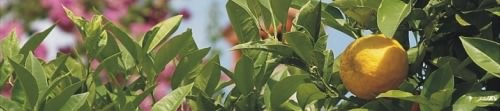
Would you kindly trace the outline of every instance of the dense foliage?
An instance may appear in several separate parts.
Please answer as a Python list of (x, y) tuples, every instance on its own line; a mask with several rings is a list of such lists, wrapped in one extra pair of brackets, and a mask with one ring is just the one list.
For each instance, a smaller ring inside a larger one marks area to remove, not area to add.
[[(171, 79), (172, 92), (158, 100), (154, 100), (153, 111), (175, 110), (182, 106), (194, 110), (364, 110), (423, 110), (427, 111), (444, 110), (498, 110), (500, 99), (499, 87), (500, 69), (500, 9), (498, 1), (492, 0), (473, 1), (465, 0), (336, 0), (331, 3), (325, 3), (315, 0), (228, 0), (226, 6), (228, 15), (240, 43), (231, 49), (241, 51), (241, 57), (232, 71), (220, 66), (218, 56), (205, 57), (209, 52), (210, 48), (199, 49), (194, 42), (190, 28), (179, 35), (172, 35), (180, 23), (182, 16), (175, 16), (161, 22), (153, 27), (137, 41), (122, 29), (100, 15), (95, 15), (89, 21), (66, 10), (67, 15), (81, 33), (84, 45), (72, 54), (61, 54), (54, 60), (45, 62), (36, 58), (32, 52), (54, 27), (34, 35), (20, 48), (15, 33), (11, 33), (1, 41), (0, 85), (13, 84), (11, 99), (0, 96), (0, 110), (139, 110), (139, 104), (148, 96), (152, 95), (160, 74), (168, 64), (175, 64), (176, 68)], [(363, 100), (348, 93), (339, 77), (339, 59), (326, 46), (328, 37), (325, 32), (325, 27), (331, 27), (353, 38), (360, 38), (366, 33), (380, 33), (398, 40), (407, 51), (409, 62), (408, 78), (396, 89), (382, 93), (373, 100)], [(290, 32), (278, 31), (279, 25), (286, 23), (289, 8), (299, 9)], [(273, 32), (266, 32), (268, 38), (262, 39), (260, 33), (264, 26), (272, 26)], [(410, 35), (414, 35), (416, 46), (410, 45)], [(98, 67), (91, 67), (92, 61), (99, 61)], [(222, 75), (227, 75), (231, 80), (220, 80)]]

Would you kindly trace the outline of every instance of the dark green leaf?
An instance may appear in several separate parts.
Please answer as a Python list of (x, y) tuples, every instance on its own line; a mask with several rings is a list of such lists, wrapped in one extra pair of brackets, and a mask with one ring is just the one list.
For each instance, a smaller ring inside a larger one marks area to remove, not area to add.
[(189, 54), (182, 58), (178, 65), (177, 66), (172, 77), (171, 82), (172, 89), (176, 89), (177, 87), (181, 86), (183, 81), (189, 83), (186, 78), (193, 74), (196, 69), (200, 64), (201, 63), (203, 58), (207, 55), (210, 49), (211, 48), (204, 48), (206, 49), (202, 49)]
[(196, 77), (194, 86), (204, 91), (207, 95), (211, 95), (213, 94), (218, 83), (220, 79), (220, 74), (221, 70), (219, 68), (217, 64), (219, 64), (219, 56), (215, 56), (205, 65), (198, 76)]
[(45, 106), (44, 110), (49, 111), (56, 111), (60, 110), (60, 109), (64, 103), (66, 103), (75, 92), (83, 85), (84, 81), (80, 81), (65, 88), (63, 92), (60, 93), (60, 94), (49, 100), (47, 102), (45, 105)]
[(290, 33), (285, 33), (284, 38), (285, 36), (285, 40), (289, 43), (288, 44), (297, 54), (301, 59), (307, 63), (312, 64), (316, 64), (312, 62), (316, 60), (313, 57), (313, 44), (312, 44), (310, 39), (307, 38), (307, 35), (303, 34), (305, 33), (297, 32), (288, 32)]
[[(157, 33), (153, 36), (145, 37), (143, 43), (143, 47), (147, 48), (148, 49), (144, 49), (149, 53), (163, 41), (167, 40), (170, 36), (172, 34), (176, 31), (182, 19), (182, 15), (178, 15), (161, 22), (153, 27), (154, 28), (158, 27), (159, 28)], [(149, 38), (149, 37), (153, 37), (154, 38)]]
[(429, 78), (427, 78), (423, 86), (422, 95), (425, 97), (429, 98), (433, 93), (443, 89), (452, 89), (454, 85), (454, 80), (452, 72), (448, 64), (447, 64), (442, 67), (441, 67), (430, 74)]
[(153, 111), (176, 111), (177, 109), (184, 100), (184, 99), (191, 91), (193, 87), (193, 84), (188, 84), (190, 85), (183, 86), (176, 89), (153, 105), (152, 110)]
[(465, 50), (469, 56), (473, 61), (475, 63), (485, 70), (497, 77), (500, 77), (500, 48), (500, 44), (496, 42), (480, 38), (460, 37), (461, 40)]
[(308, 75), (294, 75), (287, 77), (277, 83), (273, 86), (272, 85), (271, 94), (271, 103), (272, 109), (279, 109), (283, 103), (285, 103), (289, 98), (292, 95), (296, 92), (298, 86), (301, 84), (305, 83), (307, 78), (308, 78)]
[(293, 52), (291, 48), (287, 47), (286, 45), (281, 42), (273, 40), (265, 39), (267, 40), (259, 41), (252, 41), (245, 43), (239, 44), (233, 47), (232, 50), (246, 50), (244, 49), (253, 50), (260, 50), (269, 52), (286, 57), (293, 56)]
[(402, 0), (382, 0), (377, 12), (377, 23), (378, 27), (383, 34), (388, 37), (393, 37), (400, 24), (409, 14), (411, 10), (411, 3), (406, 2)]
[(310, 83), (305, 83), (307, 84), (302, 84), (298, 86), (297, 91), (297, 95), (296, 95), (298, 103), (301, 107), (303, 109), (309, 104), (314, 101), (327, 97), (327, 95), (319, 90), (314, 84)]
[(24, 90), (23, 91), (26, 95), (27, 106), (33, 107), (37, 101), (39, 94), (39, 90), (37, 83), (32, 81), (36, 81), (36, 80), (30, 72), (23, 66), (17, 63), (10, 59), (9, 60), (10, 63), (13, 67), (17, 77), (20, 81), (17, 81), (21, 83), (17, 83), (16, 81), (16, 84), (21, 84)]
[(236, 65), (236, 66), (233, 78), (232, 79), (235, 83), (236, 84), (236, 88), (243, 94), (246, 95), (250, 93), (253, 88), (254, 84), (253, 75), (254, 77), (254, 70), (253, 61), (249, 58), (246, 56), (242, 56)]
[(121, 29), (112, 24), (108, 24), (106, 27), (110, 33), (111, 33), (115, 36), (114, 37), (121, 41), (122, 45), (123, 43), (124, 45), (127, 50), (135, 60), (137, 62), (141, 61), (142, 59), (142, 53), (143, 53), (139, 45), (125, 32)]
[(85, 100), (88, 96), (89, 93), (87, 91), (86, 93), (76, 94), (71, 96), (62, 106), (60, 110), (61, 111), (79, 111), (80, 108), (85, 104), (86, 104), (87, 100), (86, 102)]
[(292, 0), (269, 0), (271, 8), (272, 8), (272, 13), (277, 19), (278, 20), (283, 24), (285, 24), (287, 22), (288, 14), (288, 10)]
[(52, 25), (52, 26), (42, 32), (36, 34), (31, 37), (30, 38), (24, 45), (20, 50), (20, 54), (27, 55), (29, 51), (33, 51), (34, 50), (38, 47), (41, 42), (42, 44), (42, 42), (52, 30), (55, 26), (56, 25)]
[(192, 36), (192, 32), (189, 28), (188, 30), (181, 34), (173, 38), (164, 44), (155, 55), (155, 60), (154, 60), (156, 65), (155, 67), (160, 70), (155, 70), (158, 72), (164, 69), (165, 65), (168, 63), (182, 51), (185, 50), (186, 47), (188, 47), (185, 41), (189, 41), (193, 39)]
[(302, 26), (310, 33), (312, 38), (313, 38), (313, 41), (317, 41), (318, 40), (321, 27), (321, 2), (314, 0), (310, 0), (305, 6), (300, 9), (300, 13), (297, 16), (296, 24)]
[(237, 35), (239, 42), (244, 43), (249, 41), (258, 40), (260, 39), (259, 34), (260, 36), (259, 31), (258, 24), (255, 19), (252, 18), (250, 10), (246, 7), (247, 5), (240, 2), (237, 2), (237, 0), (228, 0), (227, 4), (226, 5), (227, 12), (233, 28)]

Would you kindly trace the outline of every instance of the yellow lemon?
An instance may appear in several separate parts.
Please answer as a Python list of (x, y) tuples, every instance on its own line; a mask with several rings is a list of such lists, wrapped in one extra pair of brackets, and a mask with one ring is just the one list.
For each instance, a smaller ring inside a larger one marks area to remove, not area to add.
[(363, 37), (357, 39), (348, 46), (341, 57), (340, 74), (341, 79), (346, 88), (355, 95), (360, 98), (369, 100), (374, 98), (379, 94), (386, 91), (397, 88), (404, 80), (407, 76), (408, 64), (407, 54), (402, 46), (394, 39), (388, 38), (381, 34), (376, 35), (370, 35)]

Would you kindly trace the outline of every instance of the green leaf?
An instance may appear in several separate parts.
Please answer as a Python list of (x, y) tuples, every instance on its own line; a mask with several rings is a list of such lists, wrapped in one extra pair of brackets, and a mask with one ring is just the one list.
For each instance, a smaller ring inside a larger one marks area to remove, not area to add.
[(304, 27), (310, 34), (313, 39), (313, 41), (317, 41), (318, 40), (321, 27), (321, 2), (314, 0), (310, 0), (305, 6), (300, 9), (300, 13), (297, 16), (295, 24), (296, 22), (296, 24)]
[[(182, 15), (178, 15), (161, 22), (153, 27), (154, 28), (159, 28), (157, 32), (156, 32), (154, 36), (147, 36), (144, 38), (143, 45), (141, 46), (145, 47), (148, 53), (150, 52), (156, 47), (163, 41), (167, 40), (177, 29), (182, 19)], [(152, 38), (149, 37), (154, 37)]]
[(9, 35), (0, 42), (0, 46), (1, 53), (4, 58), (11, 58), (16, 57), (19, 53), (19, 41), (16, 35), (16, 33), (12, 32), (10, 32)]
[(240, 43), (244, 43), (250, 41), (259, 40), (260, 38), (258, 24), (254, 18), (252, 18), (250, 10), (246, 7), (246, 3), (237, 1), (238, 0), (228, 0), (226, 7), (230, 22), (231, 22), (233, 28), (237, 35), (238, 39)]
[(416, 102), (423, 105), (427, 105), (431, 102), (429, 100), (422, 96), (418, 95), (414, 95), (411, 93), (399, 90), (389, 90), (389, 91), (382, 93), (377, 96), (377, 98), (394, 98), (409, 101)]
[[(67, 17), (75, 24), (77, 24), (75, 25), (79, 27), (77, 28), (81, 31), (79, 32), (84, 32), (83, 30), (83, 26), (86, 25), (86, 21), (83, 17), (77, 16), (70, 10), (68, 9), (64, 6), (63, 7)], [(85, 35), (84, 37), (86, 37)]]
[(461, 42), (462, 40), (462, 45), (463, 45), (466, 52), (473, 61), (475, 63), (483, 69), (489, 72), (495, 76), (500, 78), (500, 48), (500, 43), (480, 38), (474, 37), (476, 38), (466, 37), (460, 37)]
[(297, 95), (296, 95), (298, 103), (301, 107), (303, 109), (310, 103), (316, 100), (318, 100), (327, 97), (327, 95), (318, 89), (315, 84), (309, 83), (305, 83), (307, 84), (302, 84), (298, 86), (297, 91)]
[(62, 105), (67, 102), (74, 93), (83, 85), (84, 81), (80, 81), (65, 88), (60, 94), (49, 100), (46, 102), (44, 110), (47, 111), (56, 111), (60, 110), (61, 107), (63, 107)]
[(490, 106), (495, 104), (498, 106), (499, 104), (495, 102), (499, 101), (500, 95), (500, 93), (495, 91), (484, 91), (482, 92), (471, 92), (461, 96), (461, 97), (457, 99), (455, 103), (453, 105), (453, 111), (471, 111), (475, 109), (477, 107), (483, 107)]
[(377, 12), (377, 23), (378, 27), (383, 34), (388, 37), (393, 37), (400, 24), (409, 14), (412, 8), (410, 3), (402, 0), (382, 0)]
[(265, 39), (267, 40), (259, 41), (252, 41), (245, 43), (239, 44), (235, 46), (233, 46), (231, 50), (260, 50), (265, 51), (279, 55), (286, 57), (294, 56), (293, 55), (293, 51), (292, 49), (281, 42), (273, 40)]
[(278, 82), (273, 86), (272, 85), (271, 94), (271, 105), (272, 109), (279, 109), (283, 103), (287, 101), (291, 95), (293, 95), (296, 91), (299, 85), (300, 85), (306, 82), (306, 80), (308, 77), (308, 75), (293, 75), (288, 77), (287, 77), (282, 80)]
[[(324, 24), (333, 28), (353, 38), (357, 38), (359, 36), (354, 30), (354, 29), (348, 26), (346, 26), (344, 17), (343, 16), (339, 9), (331, 5), (326, 5), (325, 9), (322, 12), (323, 22)], [(337, 1), (339, 0), (335, 0)]]
[(285, 33), (284, 38), (285, 36), (285, 40), (289, 43), (288, 44), (297, 54), (301, 59), (307, 63), (312, 64), (316, 64), (312, 62), (315, 61), (315, 58), (313, 58), (313, 51), (314, 49), (310, 39), (308, 39), (307, 35), (303, 33), (299, 32), (288, 32), (290, 33)]
[(22, 88), (23, 86), (24, 91), (23, 91), (26, 95), (27, 106), (33, 107), (37, 101), (39, 94), (39, 90), (37, 83), (35, 82), (36, 80), (30, 72), (23, 66), (15, 62), (11, 59), (8, 60), (13, 67), (17, 77), (20, 81), (17, 81), (21, 83), (17, 83), (16, 81), (16, 84), (21, 84)]
[(165, 65), (168, 63), (182, 51), (186, 48), (188, 44), (185, 43), (185, 41), (190, 41), (194, 38), (192, 38), (192, 33), (191, 29), (188, 29), (188, 30), (166, 42), (159, 50), (157, 53), (156, 53), (154, 62), (155, 61), (157, 72), (158, 72), (164, 69)]
[(89, 93), (88, 92), (84, 92), (86, 93), (76, 94), (71, 96), (62, 106), (60, 110), (61, 111), (78, 111), (87, 101), (84, 100), (88, 97)]
[(215, 56), (205, 65), (201, 71), (201, 74), (198, 75), (195, 80), (195, 87), (196, 87), (202, 90), (208, 95), (212, 95), (215, 91), (215, 89), (220, 79), (220, 73), (221, 71), (217, 64), (219, 64), (219, 56)]
[[(442, 110), (447, 107), (450, 106), (452, 99), (452, 95), (454, 90), (450, 88), (446, 88), (433, 93), (429, 99), (432, 106), (430, 106), (430, 109), (434, 111), (437, 110)], [(425, 109), (424, 110), (428, 107), (425, 107), (421, 109)]]
[(40, 108), (40, 105), (44, 104), (45, 101), (46, 103), (46, 99), (49, 94), (52, 93), (56, 92), (57, 91), (53, 89), (60, 85), (58, 84), (64, 80), (66, 80), (66, 76), (67, 77), (69, 76), (69, 72), (68, 74), (63, 75), (56, 78), (55, 78), (47, 89), (41, 89), (44, 90), (39, 97), (37, 102), (36, 103), (36, 108)]
[(10, 99), (0, 95), (0, 110), (5, 111), (21, 111), (22, 109), (21, 110), (21, 105), (11, 100)]
[(287, 22), (288, 14), (288, 10), (292, 0), (269, 0), (271, 8), (272, 8), (272, 13), (276, 18), (278, 20), (283, 24), (285, 24)]
[(191, 53), (182, 58), (178, 65), (177, 66), (172, 77), (171, 82), (172, 89), (176, 89), (177, 87), (181, 86), (183, 81), (189, 83), (191, 83), (187, 80), (191, 78), (187, 78), (194, 73), (194, 72), (200, 64), (201, 63), (203, 58), (207, 55), (210, 49), (211, 48), (206, 48)]
[(48, 87), (47, 78), (44, 69), (42, 65), (36, 57), (30, 52), (29, 51), (29, 55), (27, 57), (26, 63), (25, 65), (27, 70), (33, 73), (31, 73), (34, 78), (38, 88), (40, 89), (38, 93), (39, 95), (43, 93)]
[(423, 85), (422, 94), (424, 97), (430, 98), (432, 94), (439, 91), (443, 89), (453, 89), (454, 85), (454, 79), (451, 68), (450, 67), (448, 64), (445, 64), (445, 65), (436, 70), (430, 74), (429, 78), (427, 78)]
[(176, 89), (171, 92), (171, 93), (164, 97), (155, 104), (154, 105), (153, 104), (152, 111), (176, 111), (177, 109), (184, 100), (184, 99), (191, 91), (193, 87), (193, 84), (188, 84), (190, 85), (183, 86)]
[(20, 50), (20, 54), (27, 55), (29, 51), (33, 51), (34, 50), (38, 47), (41, 42), (42, 44), (42, 42), (52, 30), (55, 26), (56, 25), (52, 25), (51, 27), (43, 31), (44, 32), (37, 33), (31, 37), (30, 38), (24, 45)]
[(143, 53), (139, 45), (125, 32), (121, 29), (112, 24), (108, 24), (106, 27), (107, 30), (114, 35), (114, 37), (121, 41), (122, 45), (123, 43), (125, 47), (130, 54), (134, 59), (137, 62), (135, 63), (140, 63), (140, 62), (142, 59), (142, 53)]
[(235, 87), (244, 95), (246, 95), (250, 93), (254, 87), (254, 82), (253, 78), (254, 74), (254, 70), (253, 61), (249, 58), (246, 56), (242, 56), (236, 65), (235, 71), (232, 80), (234, 81), (236, 85)]
[(495, 8), (485, 9), (488, 11), (496, 15), (496, 16), (500, 16), (500, 7), (493, 7)]

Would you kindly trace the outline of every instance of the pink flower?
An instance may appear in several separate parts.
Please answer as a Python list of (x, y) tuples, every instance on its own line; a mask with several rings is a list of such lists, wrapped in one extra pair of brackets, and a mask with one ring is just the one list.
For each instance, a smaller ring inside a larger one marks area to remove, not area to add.
[(136, 1), (134, 0), (106, 0), (106, 6), (107, 6), (105, 10), (104, 11), (104, 16), (108, 18), (111, 21), (117, 23), (115, 22), (119, 22), (119, 20), (127, 14), (129, 7)]
[(42, 59), (43, 60), (47, 60), (47, 54), (48, 52), (46, 47), (43, 43), (39, 45), (34, 51), (34, 55), (38, 58)]
[(16, 34), (19, 39), (24, 33), (24, 30), (22, 25), (23, 24), (15, 20), (10, 20), (12, 21), (8, 21), (5, 23), (0, 25), (0, 40), (7, 36), (8, 36), (11, 31), (15, 31)]
[(82, 1), (76, 0), (42, 0), (41, 2), (44, 7), (49, 9), (48, 15), (51, 20), (57, 23), (57, 25), (63, 29), (64, 31), (71, 32), (74, 28), (74, 26), (70, 19), (67, 17), (63, 7), (64, 6), (70, 10), (76, 15), (78, 16), (82, 16), (85, 18), (90, 18), (90, 14), (87, 13), (84, 7), (81, 2)]
[(182, 8), (184, 9), (181, 9), (179, 13), (182, 15), (183, 15), (183, 19), (188, 20), (191, 18), (191, 12), (186, 8)]
[(143, 34), (148, 31), (149, 31), (150, 28), (154, 26), (154, 25), (142, 23), (133, 23), (129, 25), (131, 33), (131, 34), (136, 37), (142, 36), (140, 35)]

